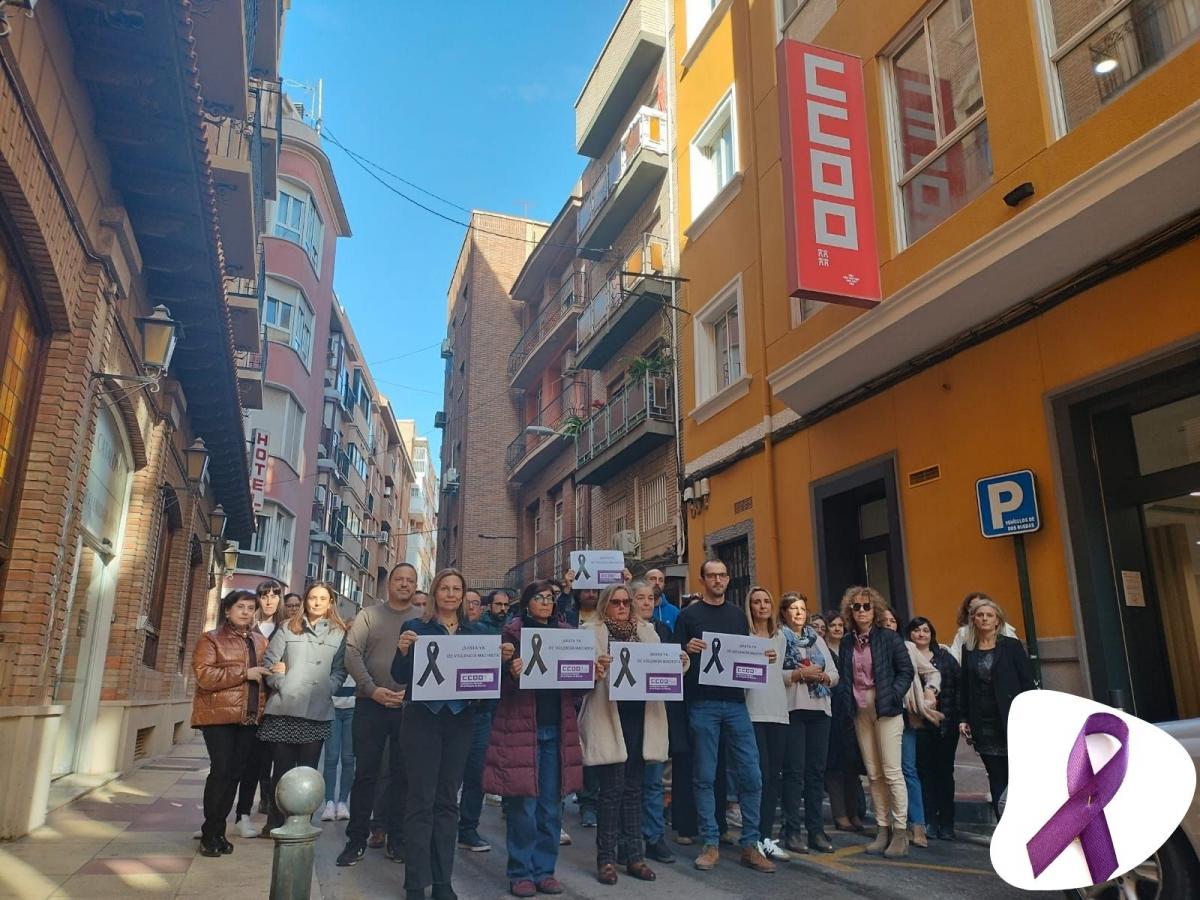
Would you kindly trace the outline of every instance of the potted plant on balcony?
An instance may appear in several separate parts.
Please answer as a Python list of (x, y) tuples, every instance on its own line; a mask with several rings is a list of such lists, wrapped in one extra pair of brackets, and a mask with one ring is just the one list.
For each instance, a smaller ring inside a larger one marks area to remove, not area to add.
[(562, 421), (559, 431), (560, 434), (567, 437), (575, 437), (580, 434), (587, 420), (576, 414), (568, 414)]
[(631, 381), (635, 382), (643, 380), (648, 377), (663, 376), (671, 374), (674, 363), (673, 358), (666, 349), (659, 349), (647, 355), (638, 356), (630, 359), (627, 368), (627, 373)]

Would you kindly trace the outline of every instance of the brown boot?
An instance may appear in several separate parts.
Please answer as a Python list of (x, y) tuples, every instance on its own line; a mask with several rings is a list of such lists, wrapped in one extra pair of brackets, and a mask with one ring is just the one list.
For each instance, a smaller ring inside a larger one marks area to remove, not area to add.
[(916, 847), (923, 848), (927, 848), (929, 844), (925, 826), (914, 824), (912, 828), (911, 844)]
[(768, 874), (776, 872), (776, 867), (774, 863), (768, 859), (755, 847), (749, 846), (742, 849), (740, 860), (741, 865), (760, 873)]
[(713, 869), (719, 860), (720, 856), (718, 847), (714, 845), (704, 845), (700, 854), (694, 861), (694, 867), (699, 870), (706, 871)]
[(883, 854), (885, 858), (894, 859), (906, 857), (908, 855), (909, 843), (907, 830), (903, 829), (894, 829), (891, 840)]
[(886, 827), (880, 826), (877, 830), (877, 834), (870, 844), (867, 845), (864, 852), (868, 854), (882, 854), (889, 844), (891, 837), (890, 830)]

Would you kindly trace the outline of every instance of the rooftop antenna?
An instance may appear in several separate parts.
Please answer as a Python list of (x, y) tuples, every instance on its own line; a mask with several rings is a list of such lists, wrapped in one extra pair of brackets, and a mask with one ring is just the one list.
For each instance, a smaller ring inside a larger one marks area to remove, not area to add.
[(318, 79), (315, 86), (307, 83), (289, 79), (283, 79), (282, 83), (285, 87), (296, 88), (305, 99), (299, 104), (302, 120), (320, 134), (323, 124), (323, 79)]

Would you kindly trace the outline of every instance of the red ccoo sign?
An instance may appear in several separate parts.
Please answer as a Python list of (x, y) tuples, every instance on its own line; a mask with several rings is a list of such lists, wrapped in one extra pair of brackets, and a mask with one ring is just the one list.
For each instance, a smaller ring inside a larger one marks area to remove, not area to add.
[(264, 505), (269, 459), (269, 433), (255, 429), (251, 434), (250, 486), (252, 494), (253, 509), (255, 513), (261, 512)]
[(854, 56), (790, 40), (781, 41), (777, 50), (785, 195), (789, 296), (873, 308), (881, 299), (861, 60)]

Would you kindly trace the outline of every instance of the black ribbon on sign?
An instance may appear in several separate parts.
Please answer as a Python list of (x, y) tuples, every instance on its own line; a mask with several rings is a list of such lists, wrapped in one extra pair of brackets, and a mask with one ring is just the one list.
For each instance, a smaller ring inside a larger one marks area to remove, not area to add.
[(431, 641), (426, 646), (428, 663), (426, 669), (417, 682), (418, 686), (424, 686), (431, 675), (438, 685), (442, 684), (446, 680), (438, 668), (436, 662), (439, 652), (439, 644), (435, 641)]
[(620, 660), (621, 668), (614, 685), (616, 687), (621, 687), (623, 680), (627, 680), (630, 687), (635, 687), (636, 683), (629, 666), (631, 659), (631, 654), (630, 649), (626, 647), (621, 649), (619, 656)]
[(592, 577), (586, 566), (586, 555), (581, 553), (577, 558), (577, 577), (585, 579), (589, 579)]
[(543, 674), (548, 674), (548, 669), (540, 654), (543, 642), (542, 635), (534, 633), (531, 637), (531, 641), (532, 655), (525, 670), (527, 673), (536, 667)]
[(724, 667), (719, 657), (721, 646), (721, 642), (719, 638), (714, 638), (711, 643), (712, 645), (712, 654), (709, 661), (702, 671), (707, 674), (715, 665), (718, 673), (719, 674), (724, 672)]

